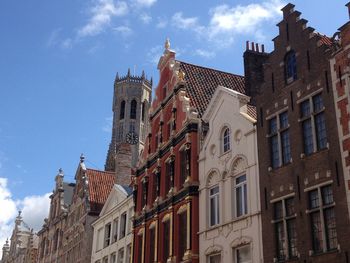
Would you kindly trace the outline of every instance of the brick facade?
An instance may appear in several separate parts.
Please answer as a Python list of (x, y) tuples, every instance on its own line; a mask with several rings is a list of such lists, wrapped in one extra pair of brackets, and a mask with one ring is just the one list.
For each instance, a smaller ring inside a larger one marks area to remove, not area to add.
[(251, 74), (249, 65), (256, 56), (256, 63), (261, 63), (263, 81), (251, 78), (251, 82), (259, 91), (254, 100), (257, 106), (258, 146), (263, 235), (264, 262), (281, 262), (289, 260), (289, 262), (347, 262), (350, 246), (348, 240), (350, 234), (348, 213), (344, 180), (337, 128), (329, 63), (331, 57), (333, 43), (331, 39), (314, 32), (313, 28), (307, 26), (305, 19), (300, 18), (300, 12), (294, 10), (294, 5), (289, 4), (283, 8), (283, 20), (278, 24), (279, 34), (274, 40), (274, 49), (270, 54), (259, 50), (248, 48), (244, 55), (246, 74)]

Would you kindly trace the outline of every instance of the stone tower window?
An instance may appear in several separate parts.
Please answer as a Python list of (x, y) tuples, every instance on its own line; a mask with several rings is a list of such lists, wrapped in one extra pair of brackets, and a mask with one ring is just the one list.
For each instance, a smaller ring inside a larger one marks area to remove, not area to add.
[(141, 119), (144, 123), (145, 117), (145, 102), (142, 103), (141, 113), (142, 115), (141, 114)]
[(124, 119), (125, 115), (125, 102), (124, 99), (121, 103), (120, 110), (120, 120)]
[(136, 119), (136, 117), (137, 103), (135, 99), (131, 101), (130, 115), (130, 119)]

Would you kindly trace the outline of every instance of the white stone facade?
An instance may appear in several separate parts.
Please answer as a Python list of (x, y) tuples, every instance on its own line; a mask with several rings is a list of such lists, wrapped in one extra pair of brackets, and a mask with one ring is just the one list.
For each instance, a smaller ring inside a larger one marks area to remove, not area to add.
[(254, 109), (247, 105), (249, 97), (224, 87), (218, 87), (203, 117), (204, 121), (210, 125), (203, 141), (199, 157), (200, 193), (199, 229), (200, 262), (206, 263), (233, 262), (255, 263), (262, 262), (261, 218), (260, 211), (259, 182), (256, 131), (254, 115)]
[(132, 240), (133, 236), (132, 231), (132, 219), (134, 212), (134, 205), (131, 188), (115, 184), (101, 212), (99, 219), (92, 224), (94, 230), (91, 263), (130, 263), (132, 258)]

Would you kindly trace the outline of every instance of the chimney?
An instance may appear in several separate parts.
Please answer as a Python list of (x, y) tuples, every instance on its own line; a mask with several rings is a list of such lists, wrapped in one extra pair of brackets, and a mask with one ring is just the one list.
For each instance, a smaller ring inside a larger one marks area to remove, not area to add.
[(348, 14), (350, 20), (350, 2), (349, 2), (345, 5), (348, 9)]

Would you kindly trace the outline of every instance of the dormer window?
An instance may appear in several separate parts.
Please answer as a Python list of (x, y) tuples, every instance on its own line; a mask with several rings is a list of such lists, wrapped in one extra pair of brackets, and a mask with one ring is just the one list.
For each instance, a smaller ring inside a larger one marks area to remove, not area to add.
[(230, 129), (227, 127), (226, 126), (223, 130), (222, 135), (222, 153), (225, 153), (230, 150)]
[(296, 55), (294, 51), (291, 51), (287, 53), (285, 57), (285, 73), (286, 83), (288, 84), (292, 82), (297, 79), (297, 72), (296, 59)]

